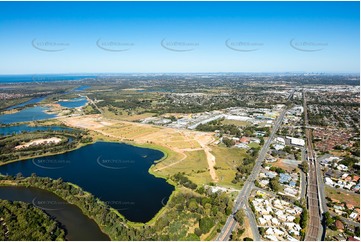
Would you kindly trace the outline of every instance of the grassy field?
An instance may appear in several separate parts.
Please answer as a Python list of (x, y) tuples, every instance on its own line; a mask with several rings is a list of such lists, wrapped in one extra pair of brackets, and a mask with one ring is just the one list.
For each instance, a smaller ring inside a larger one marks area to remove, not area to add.
[(276, 160), (278, 161), (271, 163), (267, 163), (272, 166), (281, 168), (290, 173), (293, 172), (294, 169), (296, 169), (296, 172), (299, 172), (300, 168), (299, 170), (297, 163), (292, 164), (292, 165), (288, 163), (286, 163), (281, 159)]
[(236, 148), (231, 148), (216, 146), (212, 146), (212, 153), (216, 158), (216, 172), (218, 176), (220, 179), (219, 184), (233, 187), (238, 188), (231, 182), (235, 177), (236, 171), (237, 165), (238, 167), (241, 163), (241, 162), (247, 155), (245, 150)]
[(251, 228), (251, 226), (249, 222), (249, 219), (246, 215), (244, 218), (244, 225), (242, 226), (245, 230), (243, 234), (240, 236), (239, 240), (244, 240), (242, 239), (249, 237), (247, 238), (252, 238), (253, 240), (253, 234)]
[(337, 231), (330, 230), (332, 229), (327, 228), (326, 231), (326, 242), (327, 240), (332, 238), (333, 240), (337, 239), (336, 242), (337, 240), (340, 241), (342, 240), (346, 238), (344, 236), (340, 237), (339, 235), (341, 234), (342, 235), (344, 234), (342, 233), (341, 232), (336, 230)]
[(105, 127), (100, 130), (113, 135), (117, 136), (120, 138), (133, 139), (137, 137), (143, 137), (149, 134), (156, 132), (158, 128), (150, 126), (148, 127), (140, 127), (125, 123), (120, 123), (122, 124), (117, 124), (110, 126)]
[[(173, 165), (169, 166), (169, 168), (164, 169), (160, 170), (155, 170), (159, 167), (155, 166), (153, 169), (153, 171), (161, 176), (166, 177), (172, 176), (178, 172), (182, 173), (183, 172), (188, 176), (190, 180), (199, 185), (203, 184), (207, 184), (212, 181), (212, 180), (208, 171), (208, 166), (205, 153), (203, 150), (198, 150), (196, 151), (192, 151), (184, 152), (186, 156), (185, 160), (180, 161)], [(173, 164), (168, 160), (164, 162), (167, 164)]]
[[(214, 174), (218, 177), (219, 184), (237, 188), (230, 182), (235, 178), (236, 167), (240, 165), (241, 160), (246, 156), (245, 150), (234, 148), (230, 149), (225, 147), (210, 145), (214, 140), (213, 134), (207, 133), (197, 132), (186, 130), (180, 130), (163, 127), (155, 126), (103, 118), (98, 115), (90, 115), (86, 117), (80, 117), (65, 119), (65, 123), (69, 123), (75, 125), (80, 124), (81, 127), (93, 130), (99, 134), (92, 133), (94, 141), (99, 139), (113, 141), (124, 142), (145, 147), (154, 148), (162, 151), (166, 154), (164, 159), (151, 167), (150, 172), (156, 176), (167, 178), (179, 172), (185, 172), (189, 179), (198, 185), (206, 184), (215, 180), (210, 174)], [(212, 157), (207, 156), (208, 149), (211, 149), (211, 155), (215, 155), (215, 171), (210, 170), (210, 160)], [(208, 146), (209, 148), (203, 149)]]
[(340, 189), (333, 188), (326, 185), (325, 188), (327, 198), (328, 197), (339, 200), (340, 202), (344, 202), (349, 203), (355, 206), (360, 206), (360, 195), (355, 193), (353, 195), (352, 192), (348, 193), (343, 191)]
[(5, 101), (1, 101), (0, 104), (0, 109), (1, 109), (12, 106), (20, 104), (28, 101), (32, 99), (33, 98), (28, 97), (24, 97), (22, 98), (10, 99)]
[(63, 123), (56, 119), (51, 119), (47, 120), (43, 120), (28, 122), (27, 125), (32, 126), (53, 126), (51, 125), (58, 126), (64, 126), (64, 124)]
[(250, 143), (247, 145), (252, 148), (260, 148), (260, 145), (258, 143), (254, 142)]
[(222, 121), (222, 124), (230, 125), (233, 124), (233, 125), (245, 127), (246, 126), (251, 126), (251, 123), (247, 121), (232, 120), (228, 120), (226, 119)]
[[(113, 108), (117, 110), (119, 114), (117, 115), (113, 112), (111, 112), (107, 109), (109, 108), (102, 108), (103, 113), (104, 117), (114, 119), (128, 121), (134, 121), (143, 119), (154, 116), (154, 113), (146, 113), (136, 114), (138, 113), (128, 115), (127, 111), (124, 110), (119, 108)], [(137, 112), (141, 112), (141, 110), (137, 110)]]

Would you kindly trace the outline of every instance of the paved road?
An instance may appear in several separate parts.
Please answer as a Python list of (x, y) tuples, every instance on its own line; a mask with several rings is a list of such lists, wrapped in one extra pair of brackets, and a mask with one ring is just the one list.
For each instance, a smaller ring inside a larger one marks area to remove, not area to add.
[[(280, 115), (276, 120), (269, 137), (260, 151), (252, 171), (238, 195), (235, 201), (235, 204), (231, 215), (228, 217), (226, 222), (216, 240), (221, 241), (229, 240), (231, 234), (235, 227), (237, 222), (234, 219), (233, 214), (244, 206), (248, 206), (248, 198), (251, 192), (254, 187), (254, 182), (260, 172), (261, 166), (265, 158), (266, 154), (275, 135), (282, 123), (285, 115), (287, 111), (287, 108), (285, 108)], [(254, 238), (259, 238), (259, 235), (256, 223), (252, 228)], [(295, 91), (294, 89), (290, 95), (288, 99), (289, 100), (291, 99)]]
[(103, 114), (102, 110), (97, 106), (95, 102), (86, 95), (87, 96), (85, 96), (89, 103), (90, 102), (93, 106), (94, 104), (94, 107), (101, 113), (99, 114)]
[(254, 187), (254, 190), (257, 190), (267, 194), (271, 196), (277, 196), (277, 194), (271, 191), (265, 190), (261, 188), (257, 187)]
[(360, 227), (360, 223), (358, 222), (353, 221), (341, 216), (337, 215), (335, 212), (331, 211), (329, 213), (333, 216), (337, 216), (345, 223), (356, 227)]
[(301, 183), (301, 188), (300, 197), (301, 199), (305, 198), (306, 192), (306, 177), (304, 172), (302, 171), (300, 172), (301, 176), (300, 175)]
[(249, 206), (247, 202), (245, 205), (245, 215), (248, 217), (252, 232), (252, 233), (254, 237), (254, 241), (260, 241), (261, 239), (260, 235), (259, 234), (256, 220), (255, 216)]

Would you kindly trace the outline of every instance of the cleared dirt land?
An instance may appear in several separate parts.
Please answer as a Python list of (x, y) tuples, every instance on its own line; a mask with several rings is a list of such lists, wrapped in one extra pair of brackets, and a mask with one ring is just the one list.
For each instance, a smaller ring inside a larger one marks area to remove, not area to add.
[(128, 142), (133, 142), (137, 144), (151, 147), (158, 148), (166, 153), (167, 157), (151, 168), (153, 172), (165, 177), (180, 172), (186, 172), (195, 183), (202, 184), (212, 182), (218, 182), (218, 177), (214, 167), (216, 164), (216, 158), (212, 153), (211, 145), (214, 141), (214, 136), (210, 133), (206, 133), (187, 130), (181, 130), (131, 122), (104, 118), (100, 115), (86, 115), (75, 117), (59, 118), (59, 120), (69, 126), (87, 129), (98, 132), (105, 136), (110, 137), (119, 141)]
[(52, 138), (43, 139), (39, 139), (31, 141), (21, 145), (16, 146), (15, 149), (19, 149), (26, 148), (30, 146), (45, 144), (51, 144), (49, 143), (56, 144), (62, 141), (61, 140), (61, 139), (56, 137), (52, 137)]
[(346, 202), (347, 204), (351, 204), (354, 206), (360, 206), (360, 195), (352, 192), (348, 192), (341, 189), (338, 189), (325, 185), (326, 196), (331, 198), (332, 199), (338, 200), (341, 202)]

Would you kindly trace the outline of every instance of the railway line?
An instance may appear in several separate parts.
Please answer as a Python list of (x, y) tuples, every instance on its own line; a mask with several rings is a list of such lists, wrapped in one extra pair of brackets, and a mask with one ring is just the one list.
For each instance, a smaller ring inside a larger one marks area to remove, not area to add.
[[(307, 128), (306, 129), (307, 154), (307, 158), (309, 169), (307, 176), (308, 180), (307, 189), (307, 205), (309, 213), (309, 222), (307, 225), (307, 229), (305, 239), (305, 241), (316, 241), (320, 240), (320, 236), (322, 232), (321, 218), (320, 209), (319, 184), (318, 184), (316, 164), (316, 157), (313, 149), (312, 140), (312, 134), (311, 129)], [(308, 119), (306, 98), (305, 91), (303, 94), (304, 107), (305, 127), (309, 126), (308, 125)]]

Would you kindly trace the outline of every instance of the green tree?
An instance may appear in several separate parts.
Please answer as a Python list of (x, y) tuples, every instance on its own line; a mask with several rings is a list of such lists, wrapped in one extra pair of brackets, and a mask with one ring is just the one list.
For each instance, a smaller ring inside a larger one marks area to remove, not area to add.
[(301, 168), (304, 173), (308, 173), (308, 168), (309, 170), (308, 163), (307, 161), (302, 161), (301, 166)]
[(261, 137), (260, 140), (260, 144), (261, 146), (264, 145), (265, 142), (263, 137)]
[(194, 199), (192, 199), (189, 203), (188, 207), (190, 211), (194, 211), (193, 212), (198, 208), (198, 204), (196, 200)]
[(243, 209), (239, 209), (235, 214), (234, 217), (235, 219), (239, 224), (241, 227), (244, 223), (244, 218), (245, 216), (244, 211)]
[(205, 234), (209, 232), (210, 230), (214, 225), (214, 223), (213, 219), (206, 217), (205, 218), (201, 218), (199, 222), (199, 227), (203, 234)]
[(281, 190), (281, 186), (279, 182), (279, 178), (277, 177), (273, 178), (272, 178), (270, 182), (270, 188), (275, 192), (279, 192)]
[(248, 237), (246, 237), (242, 240), (245, 241), (253, 241), (253, 239)]

